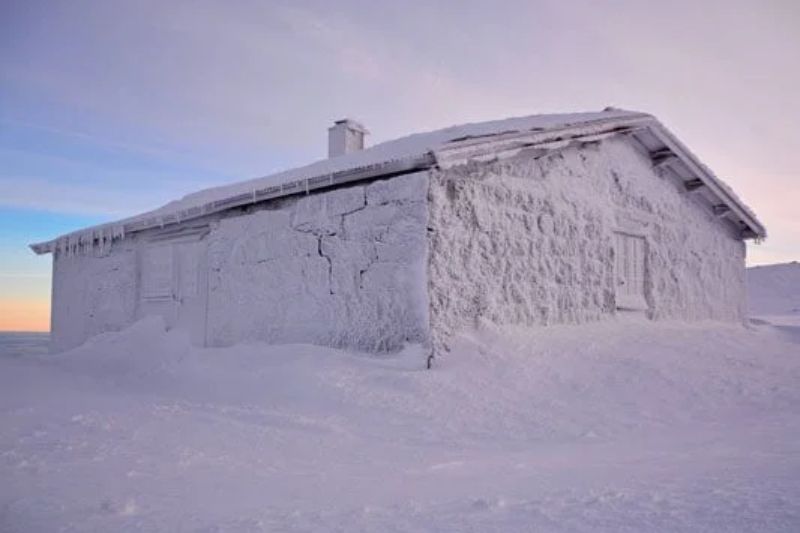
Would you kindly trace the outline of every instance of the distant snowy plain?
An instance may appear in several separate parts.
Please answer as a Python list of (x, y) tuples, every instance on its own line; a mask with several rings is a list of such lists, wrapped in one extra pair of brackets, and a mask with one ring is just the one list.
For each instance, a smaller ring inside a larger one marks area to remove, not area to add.
[(440, 358), (432, 371), (424, 370), (424, 354), (414, 346), (392, 357), (377, 357), (312, 346), (242, 345), (224, 349), (193, 349), (179, 332), (165, 332), (160, 320), (147, 319), (120, 333), (100, 336), (79, 349), (53, 356), (0, 357), (0, 531), (237, 531), (800, 531), (800, 313), (774, 301), (792, 292), (777, 290), (768, 310), (748, 325), (655, 323), (628, 316), (597, 324), (533, 329), (485, 327), (459, 336), (452, 352)]

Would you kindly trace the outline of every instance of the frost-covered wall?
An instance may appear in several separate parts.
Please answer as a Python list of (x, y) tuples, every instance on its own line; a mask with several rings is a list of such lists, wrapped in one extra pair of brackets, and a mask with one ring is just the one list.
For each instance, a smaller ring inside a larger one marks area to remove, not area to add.
[(636, 150), (626, 139), (616, 138), (597, 143), (586, 144), (539, 156), (533, 153), (491, 163), (466, 165), (432, 173), (430, 192), (430, 251), (429, 280), (431, 325), (436, 347), (446, 346), (446, 339), (456, 331), (485, 320), (500, 324), (536, 324), (577, 323), (598, 319), (615, 312), (614, 231), (645, 237), (645, 295), (648, 317), (655, 318), (742, 320), (745, 312), (744, 267), (745, 244), (735, 237), (728, 223), (718, 219), (690, 193), (684, 191), (670, 179), (657, 174), (648, 157)]
[(55, 252), (53, 256), (53, 284), (51, 322), (51, 347), (53, 351), (62, 351), (79, 345), (92, 336), (103, 332), (120, 330), (134, 321), (137, 299), (137, 266), (135, 246), (131, 240), (118, 242), (106, 249), (95, 249), (82, 253)]
[(185, 329), (196, 344), (223, 345), (259, 340), (274, 343), (313, 343), (372, 351), (389, 351), (401, 348), (405, 342), (428, 343), (429, 331), (426, 274), (427, 263), (428, 173), (422, 172), (350, 187), (277, 200), (250, 207), (247, 211), (233, 210), (185, 225), (129, 235), (107, 248), (54, 254), (52, 341), (55, 352), (71, 348), (99, 333), (121, 329), (145, 315), (163, 315), (169, 327)]
[(119, 329), (148, 314), (162, 314), (170, 327), (187, 329), (195, 343), (220, 346), (245, 341), (304, 342), (377, 352), (397, 350), (409, 341), (444, 348), (451, 334), (482, 321), (525, 325), (586, 322), (617, 313), (619, 280), (615, 269), (615, 235), (624, 234), (636, 240), (644, 271), (641, 295), (646, 314), (652, 318), (741, 320), (745, 315), (744, 245), (728, 222), (715, 217), (707, 205), (652, 167), (650, 159), (621, 137), (550, 152), (532, 151), (508, 159), (415, 173), (311, 194), (283, 198), (221, 213), (184, 225), (138, 233), (114, 242), (113, 247), (82, 254), (55, 254), (53, 301), (53, 346), (58, 350), (72, 347), (100, 332)]
[(307, 342), (372, 351), (387, 351), (401, 348), (404, 342), (428, 342), (428, 304), (426, 288), (427, 242), (426, 238), (428, 174), (423, 172), (279, 202), (251, 214), (222, 219), (208, 237), (209, 287), (207, 342), (212, 345), (226, 345), (241, 341), (260, 340), (275, 343)]

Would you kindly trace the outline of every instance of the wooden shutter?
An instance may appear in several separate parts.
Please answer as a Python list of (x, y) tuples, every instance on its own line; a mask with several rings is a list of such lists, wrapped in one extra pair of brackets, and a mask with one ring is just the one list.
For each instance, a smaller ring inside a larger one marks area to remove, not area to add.
[(167, 299), (172, 298), (173, 294), (174, 266), (173, 268), (173, 248), (167, 244), (145, 248), (143, 252), (141, 267), (141, 294), (143, 299)]

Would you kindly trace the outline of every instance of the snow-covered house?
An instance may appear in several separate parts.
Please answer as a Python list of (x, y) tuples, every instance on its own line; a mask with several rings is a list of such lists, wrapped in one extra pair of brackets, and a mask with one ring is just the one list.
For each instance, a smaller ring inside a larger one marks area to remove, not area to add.
[(286, 172), (198, 192), (144, 214), (32, 245), (37, 254), (53, 253), (52, 340), (55, 351), (75, 346), (97, 333), (120, 329), (146, 315), (161, 314), (170, 327), (186, 329), (196, 344), (216, 346), (258, 340), (276, 343), (306, 342), (372, 351), (392, 351), (411, 341), (444, 350), (452, 333), (484, 321), (502, 324), (541, 325), (599, 320), (629, 309), (652, 318), (743, 320), (745, 309), (745, 239), (765, 238), (765, 229), (750, 210), (652, 115), (609, 108), (603, 112), (534, 116), (459, 126), (410, 136), (363, 149), (364, 128), (351, 120), (339, 121), (329, 131), (329, 159)]

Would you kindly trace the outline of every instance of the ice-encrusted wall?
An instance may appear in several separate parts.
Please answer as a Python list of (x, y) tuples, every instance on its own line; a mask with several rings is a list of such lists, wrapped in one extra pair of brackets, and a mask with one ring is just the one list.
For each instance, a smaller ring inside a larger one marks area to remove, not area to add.
[(51, 351), (62, 351), (79, 345), (89, 338), (100, 333), (119, 330), (133, 322), (136, 310), (137, 296), (137, 264), (134, 244), (130, 240), (115, 243), (107, 249), (93, 249), (85, 253), (71, 254), (56, 252), (53, 257), (53, 284), (51, 322)]
[(429, 334), (426, 270), (427, 266), (428, 172), (422, 172), (292, 199), (246, 215), (223, 218), (208, 236), (209, 275), (207, 341), (211, 345), (226, 345), (241, 341), (259, 340), (274, 343), (306, 342), (371, 351), (399, 350), (405, 342), (427, 343)]
[[(647, 316), (654, 318), (741, 320), (745, 314), (744, 245), (727, 222), (715, 217), (709, 207), (653, 168), (649, 158), (621, 137), (545, 153), (533, 151), (509, 159), (423, 172), (278, 200), (212, 216), (191, 226), (144, 232), (116, 241), (111, 248), (80, 254), (57, 253), (54, 257), (53, 346), (57, 351), (73, 347), (95, 334), (123, 328), (145, 314), (162, 313), (170, 326), (188, 328), (198, 344), (224, 345), (257, 340), (275, 343), (305, 342), (379, 352), (400, 349), (405, 342), (430, 343), (444, 349), (451, 334), (484, 320), (502, 324), (579, 323), (615, 314), (614, 236), (616, 231), (644, 238), (644, 294)], [(161, 278), (143, 277), (142, 266), (154, 247), (173, 246), (173, 261)], [(143, 296), (142, 281), (174, 283), (163, 299), (148, 299)]]
[(615, 313), (613, 232), (618, 231), (645, 237), (645, 296), (649, 318), (742, 320), (745, 312), (744, 266), (745, 247), (726, 222), (716, 218), (709, 209), (670, 179), (657, 174), (648, 158), (620, 137), (572, 147), (542, 155), (534, 152), (490, 163), (474, 163), (432, 173), (430, 191), (430, 249), (429, 278), (430, 316), (434, 345), (438, 348), (446, 347), (446, 339), (458, 330), (485, 320), (500, 324), (544, 324), (585, 322)]
[[(53, 272), (52, 349), (57, 352), (74, 347), (98, 333), (122, 329), (147, 314), (163, 315), (168, 326), (186, 329), (197, 344), (222, 345), (258, 340), (276, 343), (313, 343), (380, 352), (400, 349), (406, 342), (425, 343), (429, 341), (427, 270), (428, 173), (422, 172), (369, 183), (273, 201), (241, 211), (231, 211), (182, 227), (148, 231), (116, 241), (108, 248), (88, 248), (79, 253), (55, 253)], [(147, 293), (155, 281), (164, 294), (153, 299)], [(148, 259), (154, 253), (169, 263)], [(148, 266), (159, 278), (148, 277)]]

